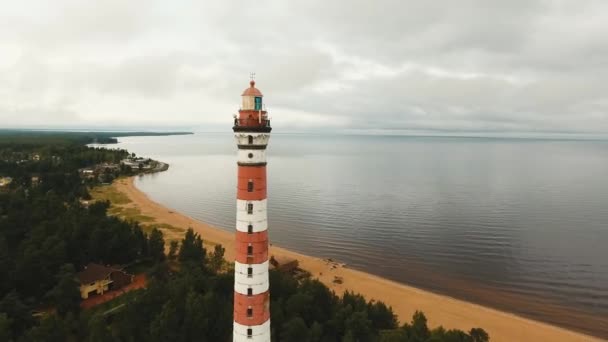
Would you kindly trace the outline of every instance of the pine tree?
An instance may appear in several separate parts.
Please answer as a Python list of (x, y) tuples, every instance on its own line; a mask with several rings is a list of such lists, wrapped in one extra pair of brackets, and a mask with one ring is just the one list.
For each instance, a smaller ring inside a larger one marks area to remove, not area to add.
[(78, 313), (80, 308), (80, 298), (79, 284), (76, 278), (74, 267), (70, 264), (64, 264), (61, 268), (56, 278), (56, 285), (48, 292), (47, 296), (55, 306), (58, 314), (62, 316), (66, 315), (69, 312)]
[(163, 261), (165, 257), (164, 250), (164, 246), (165, 242), (164, 241), (162, 232), (155, 227), (151, 232), (149, 236), (148, 243), (148, 251), (150, 256), (154, 262), (159, 262)]

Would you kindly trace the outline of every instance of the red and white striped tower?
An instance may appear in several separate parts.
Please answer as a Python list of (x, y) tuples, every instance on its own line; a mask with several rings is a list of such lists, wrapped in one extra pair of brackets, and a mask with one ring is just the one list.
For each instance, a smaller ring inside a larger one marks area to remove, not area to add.
[(234, 120), (233, 130), (238, 147), (238, 159), (236, 244), (233, 341), (262, 342), (270, 342), (270, 320), (269, 297), (267, 211), (266, 162), (266, 149), (270, 136), (271, 129), (266, 110), (262, 103), (262, 94), (255, 86), (255, 82), (252, 78), (249, 88), (242, 93), (242, 105), (238, 115)]

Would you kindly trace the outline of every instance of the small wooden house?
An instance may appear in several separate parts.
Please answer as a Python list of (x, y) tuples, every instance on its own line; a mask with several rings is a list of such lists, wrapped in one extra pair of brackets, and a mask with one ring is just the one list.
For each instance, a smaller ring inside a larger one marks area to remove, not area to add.
[(77, 274), (80, 282), (80, 291), (82, 299), (87, 299), (89, 296), (98, 294), (100, 295), (108, 291), (119, 289), (129, 284), (133, 281), (134, 276), (125, 272), (120, 267), (106, 267), (106, 266), (94, 263), (89, 263), (84, 270)]

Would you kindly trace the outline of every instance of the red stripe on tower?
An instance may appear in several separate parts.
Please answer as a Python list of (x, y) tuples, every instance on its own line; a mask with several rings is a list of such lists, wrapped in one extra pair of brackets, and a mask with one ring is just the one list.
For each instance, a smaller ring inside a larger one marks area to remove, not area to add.
[(271, 128), (267, 113), (262, 102), (263, 95), (255, 86), (255, 81), (251, 80), (250, 86), (242, 93), (242, 105), (239, 111), (239, 115), (235, 116), (233, 129), (238, 149), (237, 204), (235, 278), (233, 341), (262, 342), (270, 342), (270, 322), (268, 260), (267, 208), (266, 149), (270, 136)]

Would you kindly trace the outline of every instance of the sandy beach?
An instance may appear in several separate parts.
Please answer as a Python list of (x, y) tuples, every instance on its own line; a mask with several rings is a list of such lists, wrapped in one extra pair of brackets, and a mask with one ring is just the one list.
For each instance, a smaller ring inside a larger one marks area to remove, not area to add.
[[(341, 293), (348, 290), (363, 294), (366, 298), (382, 301), (391, 306), (402, 322), (410, 319), (416, 309), (425, 312), (431, 327), (441, 325), (447, 328), (455, 328), (467, 330), (473, 327), (481, 327), (489, 333), (492, 341), (498, 342), (531, 341), (605, 341), (599, 339), (497, 310), (415, 288), (343, 266), (338, 262), (330, 262), (321, 258), (304, 255), (274, 245), (269, 249), (272, 256), (299, 259), (301, 268), (305, 269), (337, 293)], [(114, 182), (112, 187), (129, 198), (130, 203), (126, 206), (137, 209), (144, 217), (153, 218), (155, 223), (182, 228), (192, 227), (209, 244), (221, 244), (226, 247), (226, 260), (232, 260), (234, 256), (233, 249), (233, 234), (196, 220), (152, 201), (147, 195), (136, 188), (132, 177)], [(173, 229), (163, 230), (167, 239), (179, 238), (183, 232)], [(342, 284), (333, 283), (337, 276), (342, 279)]]

